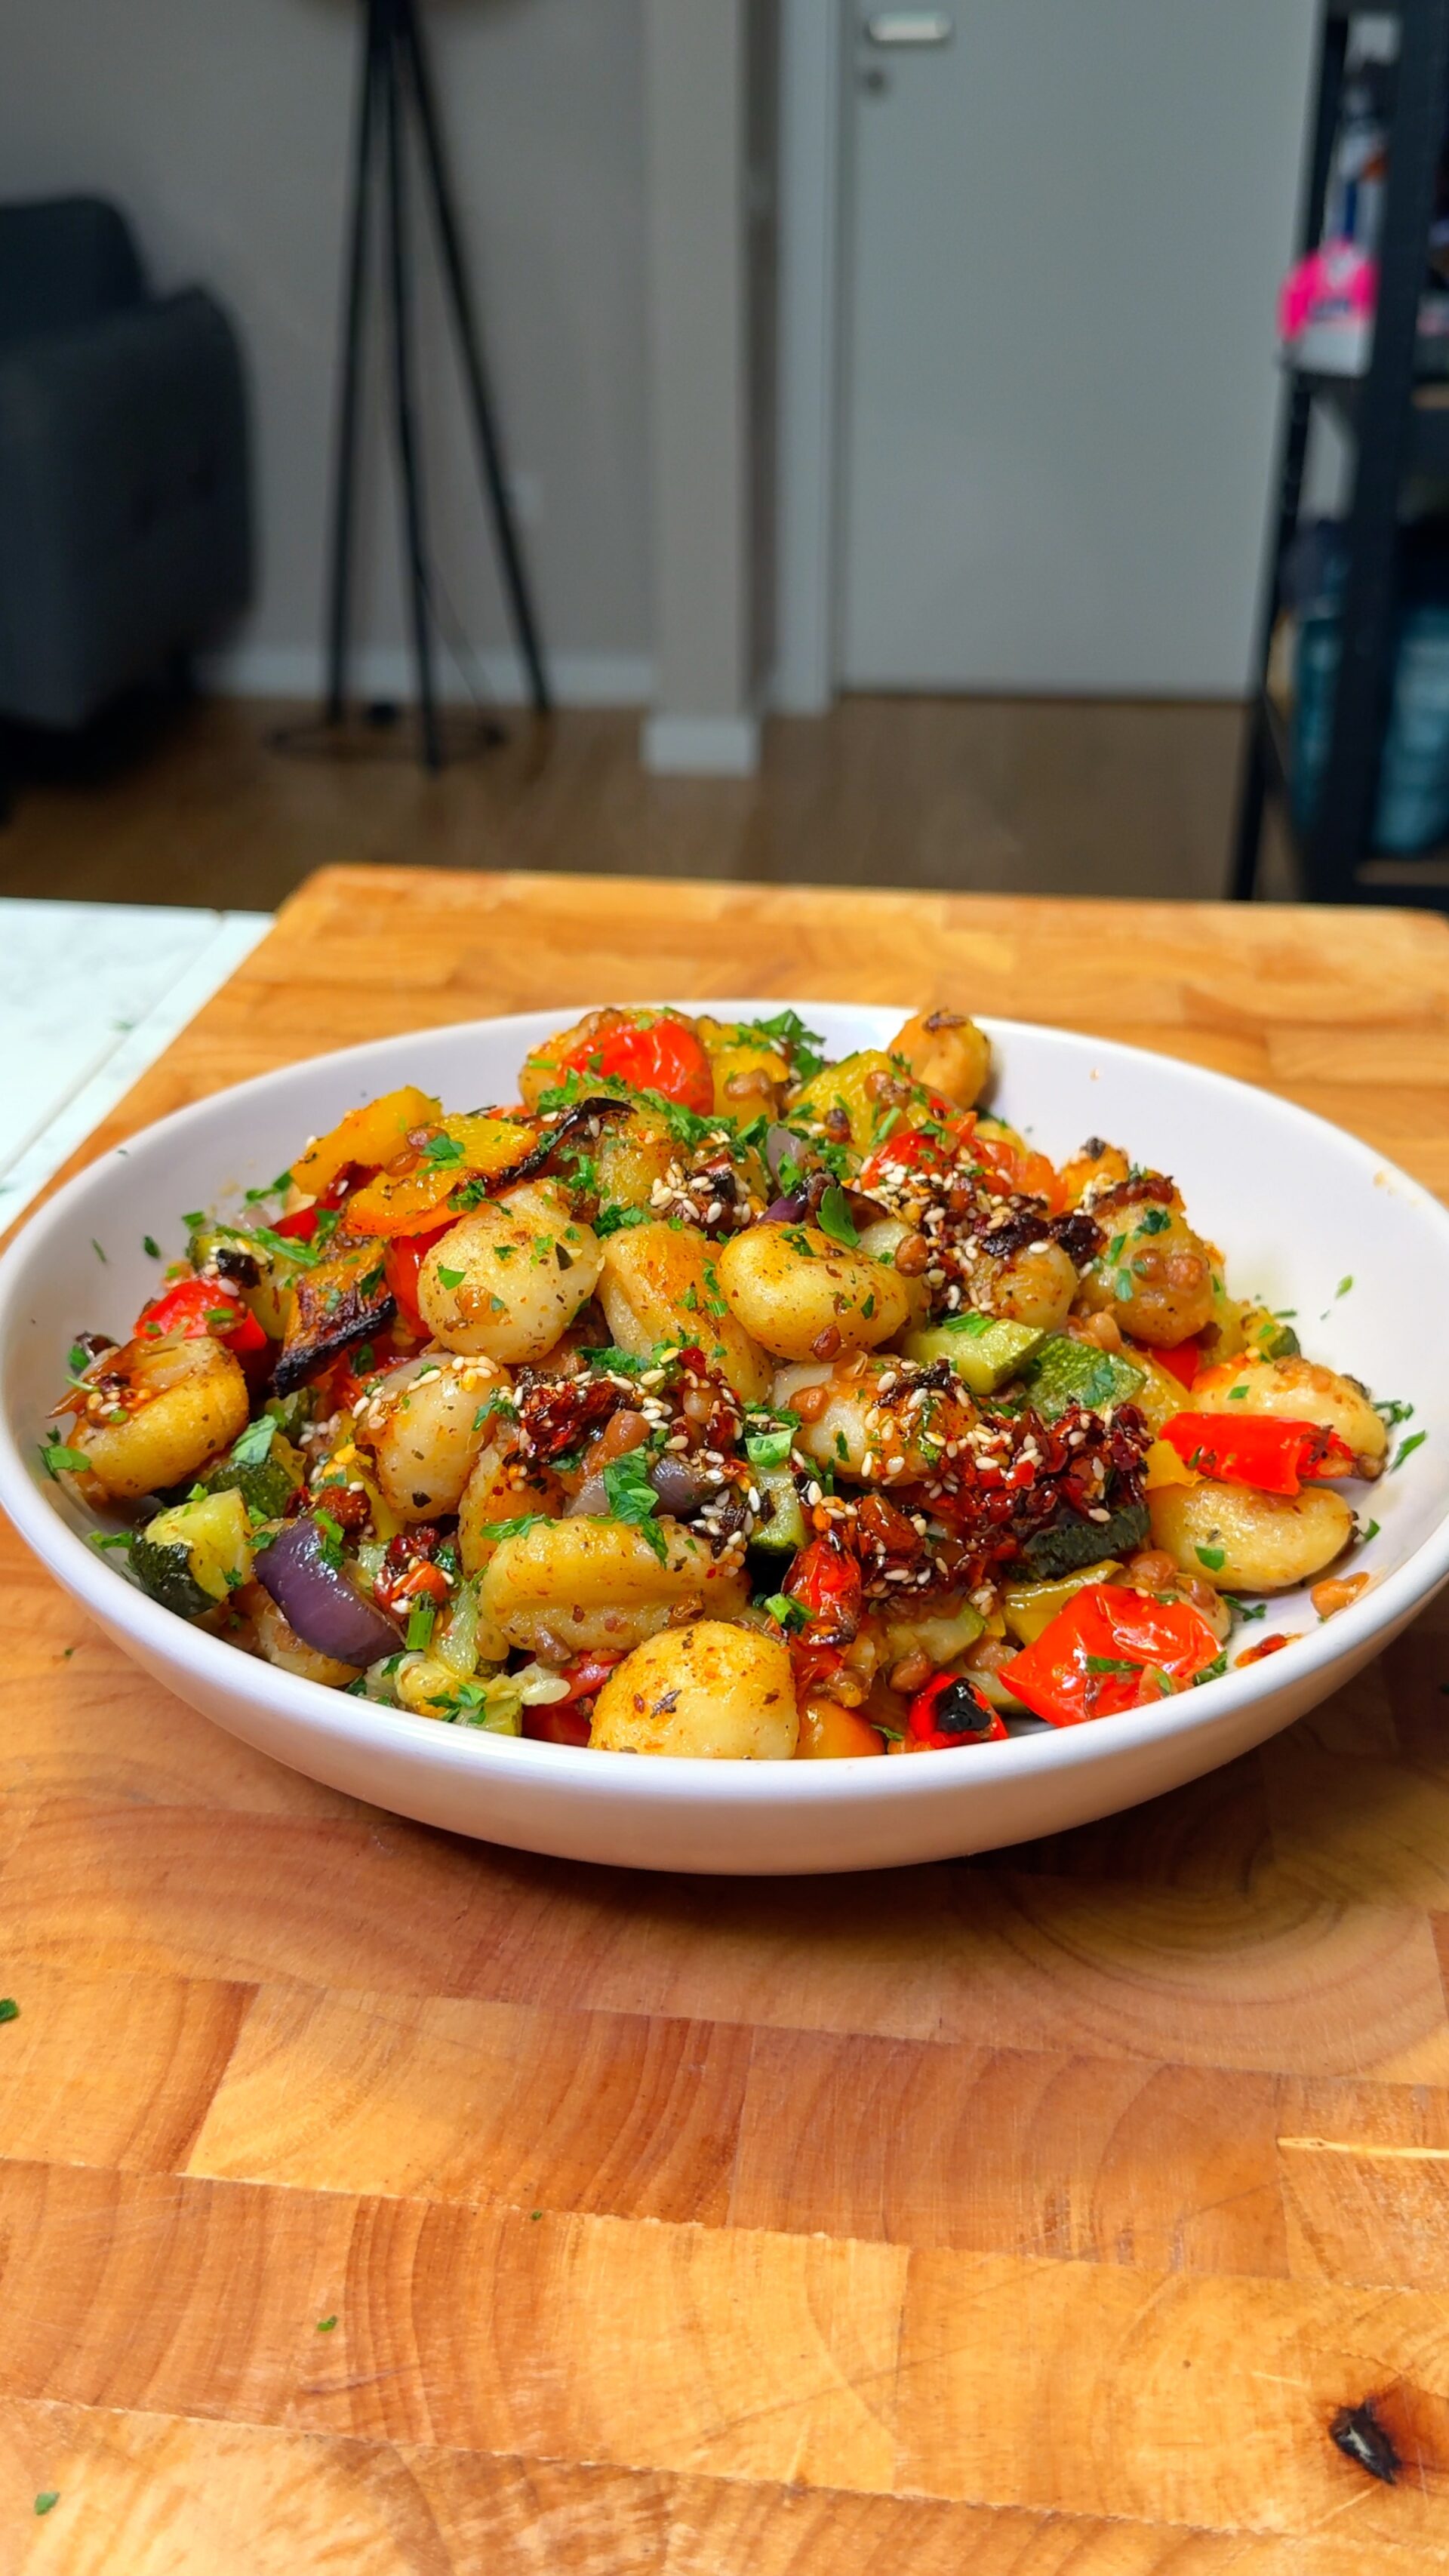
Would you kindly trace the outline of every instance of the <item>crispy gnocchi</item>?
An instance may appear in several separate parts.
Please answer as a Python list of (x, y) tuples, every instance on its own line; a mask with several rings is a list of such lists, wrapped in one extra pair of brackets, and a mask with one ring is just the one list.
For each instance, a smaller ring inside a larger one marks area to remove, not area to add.
[(93, 1533), (155, 1601), (294, 1676), (435, 1722), (623, 1755), (734, 1761), (816, 1760), (963, 1750), (1033, 1721), (1076, 1725), (1208, 1682), (1232, 1665), (1238, 1625), (1284, 1592), (1347, 1600), (1368, 1577), (1340, 1573), (1364, 1537), (1353, 1499), (1389, 1466), (1389, 1427), (1407, 1411), (1300, 1351), (1292, 1320), (1237, 1292), (1172, 1176), (1135, 1165), (1127, 1144), (1092, 1136), (1059, 1168), (990, 1108), (991, 1046), (964, 1011), (913, 1013), (891, 1042), (831, 1061), (794, 1011), (747, 1023), (612, 1006), (563, 1028), (520, 1067), (518, 1102), (456, 1112), (411, 1084), (351, 1111), (236, 1217), (198, 1214), (126, 1340), (88, 1332), (75, 1343), (44, 1465), (109, 1524)]

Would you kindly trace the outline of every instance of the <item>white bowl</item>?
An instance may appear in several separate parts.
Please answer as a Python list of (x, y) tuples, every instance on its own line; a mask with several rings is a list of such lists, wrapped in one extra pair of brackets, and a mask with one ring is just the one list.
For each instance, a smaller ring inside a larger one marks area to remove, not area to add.
[[(1159, 1794), (1261, 1742), (1348, 1679), (1404, 1626), (1449, 1574), (1449, 1215), (1416, 1183), (1349, 1136), (1287, 1104), (1210, 1072), (1112, 1043), (1014, 1022), (985, 1022), (997, 1049), (994, 1103), (1057, 1158), (1097, 1131), (1178, 1178), (1195, 1225), (1224, 1248), (1234, 1289), (1297, 1311), (1305, 1349), (1415, 1407), (1411, 1428), (1430, 1435), (1403, 1470), (1354, 1495), (1382, 1525), (1359, 1559), (1374, 1584), (1346, 1610), (1321, 1625), (1303, 1594), (1281, 1596), (1243, 1643), (1276, 1628), (1301, 1632), (1301, 1642), (1184, 1696), (1062, 1732), (1034, 1727), (1001, 1743), (928, 1758), (751, 1765), (630, 1757), (495, 1737), (379, 1708), (287, 1675), (184, 1623), (146, 1598), (83, 1538), (84, 1514), (41, 1470), (36, 1452), (77, 1330), (124, 1331), (156, 1280), (142, 1237), (181, 1250), (180, 1210), (221, 1205), (267, 1179), (349, 1107), (409, 1079), (462, 1106), (514, 1096), (519, 1059), (562, 1015), (538, 1014), (419, 1032), (304, 1063), (225, 1092), (152, 1126), (81, 1173), (27, 1224), (0, 1264), (0, 1500), (44, 1563), (144, 1670), (232, 1733), (310, 1776), (415, 1819), (523, 1849), (634, 1867), (739, 1874), (851, 1870), (930, 1860), (1052, 1833)], [(832, 1053), (888, 1040), (899, 1015), (874, 1009), (810, 1005)], [(713, 1001), (715, 1014), (752, 1016), (780, 1005)]]

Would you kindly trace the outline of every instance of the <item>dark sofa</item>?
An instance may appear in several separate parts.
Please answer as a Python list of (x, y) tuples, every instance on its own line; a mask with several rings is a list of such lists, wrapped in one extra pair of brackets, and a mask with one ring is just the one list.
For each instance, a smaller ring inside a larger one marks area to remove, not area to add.
[(246, 412), (240, 353), (233, 328), (217, 303), (199, 287), (160, 297), (148, 294), (133, 237), (118, 209), (102, 200), (81, 197), (0, 207), (0, 718), (49, 728), (78, 728), (119, 693), (167, 672), (246, 605), (252, 553)]

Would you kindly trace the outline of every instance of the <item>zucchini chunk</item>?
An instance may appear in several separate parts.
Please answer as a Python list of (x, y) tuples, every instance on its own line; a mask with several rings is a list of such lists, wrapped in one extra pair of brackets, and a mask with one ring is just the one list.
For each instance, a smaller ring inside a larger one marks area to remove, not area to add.
[(1146, 1503), (1133, 1503), (1118, 1507), (1105, 1522), (1095, 1521), (1074, 1512), (1065, 1512), (1048, 1527), (1036, 1532), (1022, 1544), (1022, 1560), (1028, 1574), (1036, 1582), (1048, 1582), (1082, 1568), (1099, 1565), (1104, 1557), (1126, 1558), (1148, 1541), (1150, 1523)]
[(189, 1621), (203, 1617), (249, 1577), (252, 1559), (251, 1528), (245, 1503), (239, 1491), (208, 1494), (160, 1513), (130, 1542), (129, 1566), (144, 1591), (164, 1606)]
[(1085, 1409), (1096, 1410), (1134, 1400), (1144, 1383), (1143, 1372), (1126, 1359), (1061, 1333), (1047, 1337), (1024, 1371), (1032, 1405), (1045, 1423), (1057, 1420), (1075, 1400)]
[(1039, 1328), (970, 1311), (905, 1334), (901, 1346), (907, 1358), (925, 1363), (945, 1358), (973, 1396), (991, 1396), (1012, 1378), (1019, 1376), (1049, 1337)]
[(207, 1494), (239, 1493), (250, 1514), (261, 1520), (278, 1519), (284, 1512), (289, 1499), (304, 1481), (304, 1463), (273, 1418), (263, 1413), (251, 1424), (231, 1450), (205, 1470), (200, 1480)]

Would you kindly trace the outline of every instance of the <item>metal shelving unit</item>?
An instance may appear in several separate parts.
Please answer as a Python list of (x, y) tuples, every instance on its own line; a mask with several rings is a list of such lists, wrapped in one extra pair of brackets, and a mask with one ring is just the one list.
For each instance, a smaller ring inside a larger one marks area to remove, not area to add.
[[(1393, 85), (1377, 311), (1370, 365), (1360, 378), (1333, 378), (1287, 371), (1274, 486), (1277, 498), (1260, 603), (1254, 666), (1256, 684), (1244, 751), (1231, 892), (1241, 900), (1256, 890), (1265, 805), (1271, 793), (1293, 838), (1308, 899), (1343, 903), (1363, 896), (1357, 873), (1370, 854), (1382, 740), (1392, 682), (1399, 516), (1403, 485), (1413, 472), (1449, 473), (1449, 411), (1416, 402), (1415, 354), (1418, 310), (1449, 89), (1449, 0), (1402, 0), (1393, 11), (1355, 7), (1350, 0), (1326, 0), (1320, 28), (1312, 132), (1299, 225), (1300, 256), (1317, 247), (1352, 20), (1356, 15), (1396, 16), (1400, 50)], [(1328, 404), (1353, 441), (1352, 490), (1344, 526), (1347, 564), (1342, 614), (1343, 638), (1328, 757), (1312, 829), (1295, 833), (1288, 798), (1288, 757), (1281, 716), (1266, 690), (1269, 657), (1280, 604), (1283, 559), (1298, 526), (1310, 417), (1315, 400)], [(1373, 901), (1436, 900), (1410, 886), (1373, 886)]]

